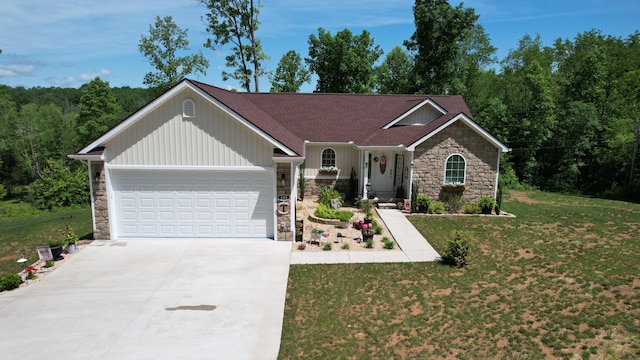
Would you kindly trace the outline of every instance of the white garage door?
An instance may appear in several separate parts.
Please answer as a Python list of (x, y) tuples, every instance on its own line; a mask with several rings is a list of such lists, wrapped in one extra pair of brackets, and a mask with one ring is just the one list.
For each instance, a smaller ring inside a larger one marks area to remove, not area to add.
[(115, 211), (117, 238), (273, 238), (273, 186), (272, 173), (268, 171), (237, 171), (231, 172), (209, 171), (152, 171), (112, 170), (111, 181), (114, 185)]

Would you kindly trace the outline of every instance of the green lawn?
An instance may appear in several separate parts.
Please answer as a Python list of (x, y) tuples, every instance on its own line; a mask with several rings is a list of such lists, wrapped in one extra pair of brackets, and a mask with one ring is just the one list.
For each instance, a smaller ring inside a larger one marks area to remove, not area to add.
[(505, 198), (503, 209), (518, 216), (514, 219), (478, 217), (410, 217), (412, 222), (441, 254), (457, 230), (472, 242), (470, 265), (462, 270), (435, 263), (343, 265), (297, 265), (291, 266), (280, 354), (281, 359), (313, 358), (318, 359), (415, 359), (438, 358), (483, 359), (541, 359), (546, 358), (587, 359), (634, 359), (640, 357), (640, 205), (599, 199), (535, 192), (510, 192)]
[[(36, 246), (46, 245), (49, 240), (65, 239), (67, 226), (71, 226), (81, 238), (90, 238), (92, 230), (91, 208), (86, 208), (62, 210), (51, 213), (41, 213), (34, 215), (26, 215), (0, 218), (0, 273), (18, 272), (22, 269), (16, 262), (22, 252), (30, 263), (38, 260), (38, 256), (35, 250)], [(29, 213), (29, 209), (20, 209), (19, 213)], [(16, 208), (23, 205), (12, 205)], [(7, 203), (1, 204), (6, 207)]]

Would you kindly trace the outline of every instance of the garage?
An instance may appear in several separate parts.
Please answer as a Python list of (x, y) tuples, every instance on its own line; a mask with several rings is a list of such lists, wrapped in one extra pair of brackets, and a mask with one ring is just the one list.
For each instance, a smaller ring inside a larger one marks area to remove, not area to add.
[(112, 227), (116, 238), (257, 238), (265, 239), (273, 237), (273, 173), (267, 170), (241, 171), (191, 171), (177, 170), (173, 171), (157, 170), (111, 170), (110, 174), (115, 204), (112, 214), (115, 221)]

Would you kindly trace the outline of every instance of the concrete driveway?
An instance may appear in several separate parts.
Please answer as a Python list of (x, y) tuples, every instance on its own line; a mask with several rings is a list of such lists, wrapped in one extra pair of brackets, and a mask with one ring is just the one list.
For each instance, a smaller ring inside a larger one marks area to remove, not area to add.
[(290, 243), (269, 241), (169, 240), (138, 240), (113, 242), (96, 241), (38, 283), (0, 295), (0, 355), (4, 359), (276, 359), (279, 348), (290, 257)]

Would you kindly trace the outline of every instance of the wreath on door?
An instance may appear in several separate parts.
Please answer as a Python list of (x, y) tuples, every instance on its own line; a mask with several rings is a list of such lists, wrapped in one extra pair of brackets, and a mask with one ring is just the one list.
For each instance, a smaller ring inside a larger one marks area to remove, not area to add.
[(387, 161), (386, 160), (386, 155), (385, 157), (384, 155), (380, 157), (380, 170), (381, 174), (384, 174), (386, 170), (386, 165)]

